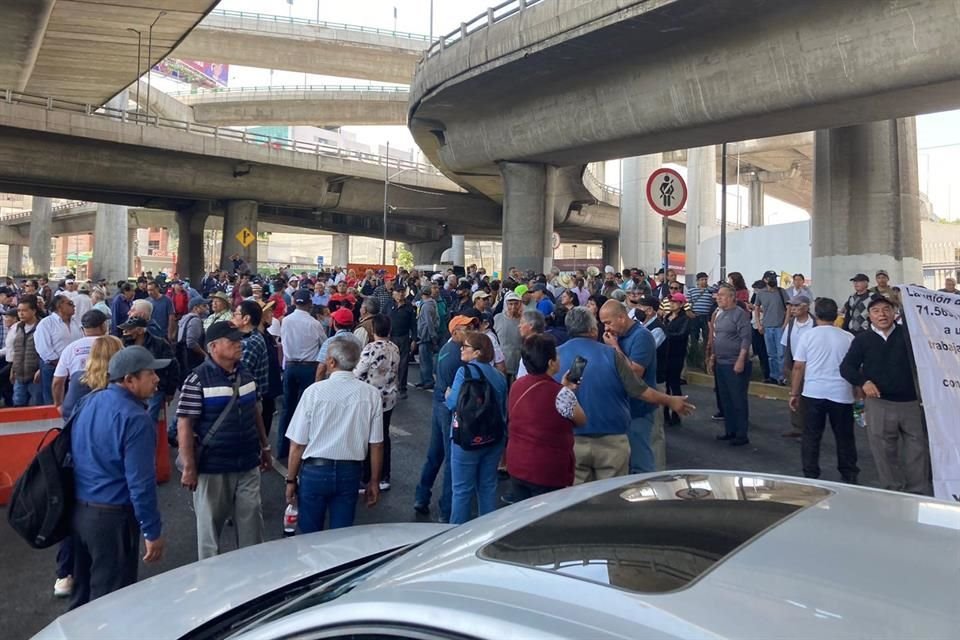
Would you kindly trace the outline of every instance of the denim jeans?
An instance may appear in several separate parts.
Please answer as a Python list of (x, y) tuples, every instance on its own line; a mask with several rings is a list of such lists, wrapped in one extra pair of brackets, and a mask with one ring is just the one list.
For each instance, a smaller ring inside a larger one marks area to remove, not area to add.
[(419, 342), (420, 370), (420, 383), (423, 385), (434, 386), (434, 345), (429, 341)]
[(656, 470), (655, 457), (650, 443), (655, 416), (655, 409), (645, 415), (631, 418), (627, 434), (630, 445), (629, 470), (630, 474), (651, 472)]
[(48, 364), (45, 362), (40, 362), (40, 369), (41, 375), (40, 388), (42, 400), (40, 404), (47, 405), (53, 405), (52, 385), (56, 364)]
[(478, 505), (478, 515), (482, 516), (495, 510), (497, 501), (497, 468), (505, 446), (504, 441), (495, 445), (468, 451), (453, 443), (450, 450), (452, 478), (453, 500), (450, 520), (450, 524), (462, 524), (470, 520), (473, 497), (476, 493)]
[(748, 361), (744, 366), (744, 370), (741, 374), (734, 373), (734, 364), (717, 364), (715, 372), (718, 393), (725, 418), (726, 435), (734, 437), (739, 440), (745, 440), (748, 436), (749, 406), (747, 394), (752, 370), (752, 363)]
[(770, 370), (770, 378), (778, 381), (784, 378), (782, 369), (783, 359), (783, 346), (781, 343), (783, 332), (783, 327), (765, 327), (763, 335), (768, 357)]
[(314, 361), (305, 363), (287, 363), (286, 367), (283, 372), (283, 392), (284, 404), (277, 432), (276, 456), (281, 459), (289, 457), (289, 442), (286, 437), (286, 431), (301, 397), (306, 388), (310, 386), (315, 380), (317, 365)]
[(41, 404), (42, 399), (41, 395), (40, 385), (30, 382), (15, 382), (13, 389), (13, 405), (17, 407), (28, 406), (37, 406)]
[(444, 469), (439, 507), (441, 520), (446, 521), (450, 520), (452, 497), (452, 489), (450, 464), (451, 434), (450, 430), (451, 420), (451, 413), (443, 402), (433, 399), (433, 406), (431, 436), (426, 459), (422, 468), (420, 479), (415, 492), (415, 500), (416, 504), (430, 505), (433, 485), (442, 468)]
[(323, 530), (326, 515), (329, 510), (329, 529), (342, 528), (352, 526), (354, 521), (362, 468), (362, 461), (338, 461), (330, 465), (305, 465), (301, 467), (299, 478), (298, 499), (298, 525), (301, 533), (310, 533)]

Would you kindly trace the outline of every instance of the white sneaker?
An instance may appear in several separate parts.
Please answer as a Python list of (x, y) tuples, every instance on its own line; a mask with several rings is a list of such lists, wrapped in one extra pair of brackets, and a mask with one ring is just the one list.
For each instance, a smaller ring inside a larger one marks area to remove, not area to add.
[(59, 578), (55, 581), (54, 590), (54, 597), (66, 597), (71, 596), (74, 584), (72, 576), (68, 576), (63, 578)]
[(391, 484), (389, 480), (381, 480), (379, 483), (379, 487), (380, 491), (386, 491), (390, 490), (391, 486)]

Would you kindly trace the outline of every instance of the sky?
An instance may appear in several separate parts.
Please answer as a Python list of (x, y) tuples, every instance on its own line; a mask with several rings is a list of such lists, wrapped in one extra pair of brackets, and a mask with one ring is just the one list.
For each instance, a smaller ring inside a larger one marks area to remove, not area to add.
[[(433, 39), (459, 28), (460, 24), (484, 13), (489, 6), (499, 4), (500, 0), (353, 0), (349, 2), (326, 0), (223, 0), (217, 8), (268, 14), (321, 20), (425, 34), (430, 34), (430, 9), (433, 4)], [(920, 189), (930, 197), (936, 214), (945, 219), (960, 220), (960, 188), (957, 188), (955, 167), (960, 163), (960, 110), (917, 117)], [(241, 67), (231, 67), (230, 86), (296, 85), (311, 84), (384, 84), (371, 82), (298, 73)], [(360, 141), (373, 147), (388, 141), (395, 148), (413, 151), (417, 148), (405, 126), (389, 127), (343, 127), (356, 134)], [(768, 200), (767, 209), (770, 222), (789, 222), (805, 217), (803, 211)]]

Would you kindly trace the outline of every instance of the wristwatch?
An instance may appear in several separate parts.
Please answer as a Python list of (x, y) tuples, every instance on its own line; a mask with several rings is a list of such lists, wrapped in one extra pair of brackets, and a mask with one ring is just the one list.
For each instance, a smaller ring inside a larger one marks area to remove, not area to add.
[(285, 481), (286, 484), (297, 484), (297, 480), (295, 479), (290, 479), (289, 478), (285, 479)]

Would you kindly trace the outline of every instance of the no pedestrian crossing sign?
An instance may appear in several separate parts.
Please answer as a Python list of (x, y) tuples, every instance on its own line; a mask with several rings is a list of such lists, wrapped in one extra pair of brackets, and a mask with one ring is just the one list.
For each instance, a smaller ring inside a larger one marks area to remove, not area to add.
[(664, 217), (669, 217), (675, 215), (681, 211), (685, 205), (687, 198), (687, 187), (683, 178), (677, 171), (669, 168), (662, 168), (653, 172), (647, 182), (646, 189), (647, 200), (652, 209)]
[(244, 248), (250, 247), (248, 246), (253, 243), (256, 238), (255, 234), (248, 228), (244, 227), (235, 236), (236, 238)]

